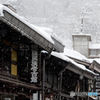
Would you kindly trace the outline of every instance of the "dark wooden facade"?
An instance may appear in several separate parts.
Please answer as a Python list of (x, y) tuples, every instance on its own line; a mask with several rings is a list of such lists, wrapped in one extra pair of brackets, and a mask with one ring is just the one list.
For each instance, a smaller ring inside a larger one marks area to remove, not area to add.
[[(72, 100), (77, 99), (77, 97), (71, 97), (70, 94), (71, 91), (78, 92), (88, 92), (88, 78), (83, 76), (82, 79), (80, 75), (66, 68), (69, 67), (71, 65), (74, 69), (75, 65), (71, 64), (70, 63), (70, 62), (65, 61), (61, 59), (51, 55), (51, 57), (50, 58), (46, 60), (45, 71), (45, 91), (44, 89), (45, 93), (45, 100), (48, 98), (51, 100), (64, 100), (62, 99), (67, 100), (67, 99)], [(83, 100), (82, 99), (85, 100), (87, 97), (79, 97), (79, 100)], [(46, 53), (44, 54), (43, 52), (42, 57), (43, 58), (47, 55)], [(53, 99), (50, 98), (53, 97)]]
[[(6, 100), (2, 98), (6, 98), (8, 100), (7, 98), (10, 98), (12, 100), (23, 100), (24, 97), (24, 100), (25, 100), (29, 98), (33, 98), (33, 93), (35, 93), (40, 88), (38, 84), (39, 84), (39, 80), (38, 79), (36, 83), (31, 82), (31, 75), (32, 69), (31, 71), (32, 63), (32, 50), (34, 50), (38, 52), (38, 55), (40, 51), (40, 50), (39, 46), (35, 44), (30, 40), (24, 36), (23, 37), (20, 33), (9, 26), (1, 21), (0, 22), (0, 98), (1, 98), (0, 100)], [(37, 60), (38, 64), (39, 66), (39, 60)], [(39, 55), (38, 56), (37, 58), (39, 58)]]
[[(96, 86), (95, 88), (96, 84), (96, 79), (95, 81), (96, 76), (99, 77), (98, 75), (99, 73), (99, 64), (95, 61), (92, 62), (92, 63), (88, 61), (85, 61), (77, 59), (77, 56), (76, 58), (70, 57), (72, 59), (76, 62), (83, 65), (88, 69), (97, 74), (93, 75), (89, 73), (86, 72), (85, 78), (86, 76), (87, 78), (87, 82), (86, 80), (82, 81), (86, 83), (86, 86), (88, 91), (86, 92), (96, 92), (99, 91), (97, 87), (97, 91), (96, 90)], [(86, 97), (86, 100), (91, 100), (91, 97)], [(85, 90), (84, 88), (83, 90)]]
[(90, 69), (94, 71), (96, 74), (97, 72), (97, 76), (95, 77), (95, 81), (94, 90), (98, 93), (98, 97), (100, 97), (100, 64), (98, 63), (98, 59), (96, 62), (96, 59), (94, 59), (90, 67)]
[[(57, 52), (62, 52), (64, 47), (62, 44), (53, 37), (50, 37), (54, 40), (54, 44), (49, 41), (38, 33), (39, 32), (35, 30), (30, 27), (28, 22), (22, 22), (22, 20), (18, 19), (18, 15), (17, 17), (11, 11), (9, 12), (5, 10), (3, 12), (4, 16), (0, 16), (0, 100), (28, 100), (34, 96), (32, 95), (38, 91), (38, 100), (40, 100), (40, 94), (42, 94), (42, 100), (45, 100), (49, 98), (51, 100), (59, 100), (63, 99), (66, 100), (68, 99), (73, 100), (76, 98), (70, 97), (70, 92), (73, 91), (88, 91), (88, 87), (87, 83), (88, 79), (89, 78), (83, 77), (83, 79), (80, 79), (80, 74), (84, 71), (79, 68), (78, 68), (73, 64), (68, 62), (54, 56), (49, 57), (52, 51), (52, 50), (59, 51)], [(41, 54), (42, 49), (48, 51), (48, 54), (44, 53)], [(90, 75), (92, 74), (87, 74)]]
[(31, 24), (27, 21), (21, 17), (10, 8), (6, 5), (8, 7), (6, 7), (3, 5), (1, 5), (0, 20), (0, 100), (27, 100), (34, 97), (32, 95), (38, 91), (38, 100), (40, 95), (39, 95), (42, 88), (43, 84), (40, 84), (42, 80), (43, 72), (41, 75), (41, 50), (45, 50), (50, 53), (53, 50), (60, 52), (62, 52), (64, 47), (64, 45), (58, 41), (55, 37), (51, 36), (51, 40), (54, 42), (52, 42), (45, 37), (38, 28)]

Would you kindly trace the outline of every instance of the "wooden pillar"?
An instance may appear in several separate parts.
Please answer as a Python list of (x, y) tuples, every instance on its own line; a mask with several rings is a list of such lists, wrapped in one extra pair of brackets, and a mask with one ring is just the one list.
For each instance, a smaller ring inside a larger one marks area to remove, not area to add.
[(40, 89), (38, 92), (38, 100), (40, 100)]
[[(79, 94), (79, 79), (78, 82), (77, 86), (78, 88), (77, 89)], [(77, 100), (79, 100), (79, 96), (77, 96)]]
[(42, 100), (45, 100), (44, 96), (45, 97), (44, 89), (45, 83), (45, 59), (43, 59), (43, 66), (42, 70), (43, 68), (42, 72), (42, 76), (43, 74), (42, 79)]
[(63, 73), (61, 71), (60, 76), (60, 80), (59, 91), (60, 95), (59, 93), (59, 100), (61, 100), (61, 96), (62, 84), (62, 77)]
[(43, 59), (43, 63), (42, 74), (42, 100), (45, 100), (45, 94), (44, 90), (45, 82), (45, 60), (50, 58), (52, 50), (48, 55), (49, 56), (47, 56)]
[(83, 92), (85, 92), (85, 78), (83, 78)]

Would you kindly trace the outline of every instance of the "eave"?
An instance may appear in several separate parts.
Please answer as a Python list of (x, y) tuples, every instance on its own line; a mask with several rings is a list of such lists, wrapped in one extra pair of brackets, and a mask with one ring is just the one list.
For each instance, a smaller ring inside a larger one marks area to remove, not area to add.
[(94, 60), (93, 62), (93, 66), (91, 66), (91, 69), (93, 69), (100, 73), (100, 64), (98, 63)]
[(90, 42), (91, 40), (91, 35), (89, 34), (73, 34), (72, 37), (88, 37), (89, 39)]
[(76, 62), (87, 66), (90, 66), (91, 64), (92, 63), (84, 61), (71, 57), (67, 56)]
[(69, 63), (67, 67), (65, 68), (68, 69), (71, 71), (73, 71), (73, 72), (86, 77), (90, 79), (94, 80), (95, 74), (92, 73), (86, 70), (82, 70), (84, 69), (78, 67), (72, 63)]
[(64, 46), (63, 44), (58, 41), (53, 37), (51, 37), (54, 42), (55, 43), (53, 43), (44, 37), (31, 27), (27, 24), (29, 22), (25, 22), (21, 20), (20, 21), (20, 17), (18, 20), (18, 17), (15, 16), (18, 16), (19, 15), (14, 16), (14, 13), (13, 15), (14, 11), (13, 13), (11, 13), (12, 11), (9, 12), (5, 10), (3, 10), (3, 16), (0, 16), (0, 20), (7, 24), (13, 28), (18, 31), (23, 35), (30, 39), (31, 40), (36, 44), (43, 48), (45, 50), (49, 52), (51, 52), (53, 50), (59, 52), (63, 52)]
[[(53, 55), (51, 53), (52, 57), (55, 57), (57, 59), (61, 60), (61, 62), (65, 62), (65, 64), (63, 65), (65, 68), (64, 69), (67, 69), (75, 73), (79, 74), (79, 75), (82, 75), (88, 78), (93, 80), (96, 75), (95, 73), (88, 69), (87, 68), (82, 68), (79, 66), (79, 64), (76, 63), (76, 61), (72, 61), (73, 59), (71, 60), (69, 56), (69, 61), (67, 60), (67, 57), (66, 57), (66, 60), (60, 58), (60, 56), (58, 57), (57, 56)], [(89, 66), (91, 64), (87, 62), (85, 65)], [(80, 65), (83, 65), (85, 67), (84, 64), (82, 63)], [(66, 63), (68, 63), (66, 64)], [(59, 54), (59, 53), (58, 53)], [(58, 63), (58, 62), (57, 63)], [(85, 63), (85, 62), (84, 62)]]

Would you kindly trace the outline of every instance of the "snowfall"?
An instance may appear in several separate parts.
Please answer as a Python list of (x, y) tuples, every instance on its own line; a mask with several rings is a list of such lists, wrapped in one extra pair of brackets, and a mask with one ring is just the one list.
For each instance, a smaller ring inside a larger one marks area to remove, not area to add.
[[(78, 52), (73, 50), (72, 43), (72, 34), (80, 34), (80, 31), (82, 27), (83, 34), (91, 34), (93, 40), (92, 41), (95, 45), (90, 46), (89, 48), (99, 48), (100, 42), (100, 9), (100, 1), (98, 0), (83, 0), (83, 2), (80, 1), (82, 0), (64, 0), (66, 1), (60, 0), (53, 0), (55, 1), (49, 0), (40, 0), (42, 1), (36, 0), (0, 0), (0, 9), (0, 16), (4, 16), (3, 15), (2, 11), (5, 10), (9, 11), (11, 13), (22, 21), (29, 26), (34, 29), (40, 34), (52, 43), (54, 44), (54, 42), (51, 37), (54, 37), (63, 44), (65, 45), (64, 52), (62, 53), (52, 52), (52, 55), (64, 60), (68, 62), (70, 62), (84, 70), (86, 70), (94, 74), (96, 74), (89, 70), (83, 65), (79, 64), (75, 62), (71, 59), (69, 57), (75, 58), (80, 60), (85, 61), (92, 63), (93, 61), (94, 60), (98, 62), (100, 65), (100, 59), (93, 59), (91, 60), (87, 58), (83, 55)], [(17, 11), (17, 14), (12, 12), (12, 11), (1, 5), (4, 4), (9, 4), (13, 6)], [(83, 25), (81, 25), (81, 20), (83, 17)], [(23, 16), (25, 17), (20, 17)]]

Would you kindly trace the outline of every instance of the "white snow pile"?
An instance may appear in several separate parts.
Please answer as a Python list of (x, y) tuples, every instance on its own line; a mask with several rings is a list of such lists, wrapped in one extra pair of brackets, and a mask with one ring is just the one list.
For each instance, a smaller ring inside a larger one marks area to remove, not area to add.
[(44, 27), (39, 27), (40, 29), (48, 33), (50, 36), (55, 37), (56, 40), (63, 44), (63, 42), (61, 38), (56, 34), (54, 32), (52, 29)]
[(31, 27), (42, 36), (44, 37), (53, 44), (54, 44), (54, 42), (50, 34), (46, 32), (40, 27), (36, 26), (32, 24), (30, 24), (31, 26), (29, 27)]
[(92, 64), (94, 60), (95, 61), (99, 64), (100, 64), (100, 58), (97, 58), (93, 59), (89, 59), (91, 62)]
[[(85, 67), (84, 65), (80, 64), (77, 63), (68, 57), (67, 57), (65, 53), (61, 53), (55, 52), (54, 51), (50, 54), (52, 55), (63, 60), (71, 63), (77, 67), (85, 71), (87, 71), (95, 75), (95, 73)], [(46, 53), (45, 51), (44, 53)]]
[(65, 61), (69, 62), (71, 60), (69, 58), (64, 55), (64, 53), (60, 53), (52, 51), (51, 55), (52, 55)]
[(63, 44), (63, 43), (59, 36), (58, 36), (53, 32), (54, 31), (48, 28), (46, 28), (38, 27), (28, 22), (24, 17), (20, 16), (11, 10), (7, 7), (3, 5), (0, 3), (0, 16), (4, 16), (3, 11), (4, 10), (5, 10), (10, 13), (18, 19), (27, 25), (38, 33), (46, 39), (53, 44), (54, 44), (54, 42), (52, 38), (52, 37), (58, 41), (62, 44)]
[(100, 44), (89, 44), (89, 49), (100, 49)]
[[(84, 70), (87, 68), (83, 65), (77, 63), (68, 57), (63, 53), (54, 52), (54, 51), (50, 54), (65, 61), (70, 62), (79, 68), (80, 68)], [(44, 53), (46, 53), (45, 51)]]
[(65, 48), (64, 49), (64, 53), (66, 56), (74, 58), (80, 60), (87, 62), (90, 62), (89, 59), (88, 59), (83, 55), (80, 53), (76, 51)]
[(100, 63), (100, 59), (94, 59), (94, 61), (96, 61), (99, 65)]
[(92, 71), (86, 68), (84, 65), (76, 63), (76, 62), (71, 59), (70, 58), (70, 62), (79, 68), (85, 71), (87, 71), (95, 75), (96, 74)]
[(76, 35), (79, 36), (77, 35), (82, 36), (91, 36), (91, 34), (85, 34), (81, 32), (78, 34), (73, 34), (71, 35)]

